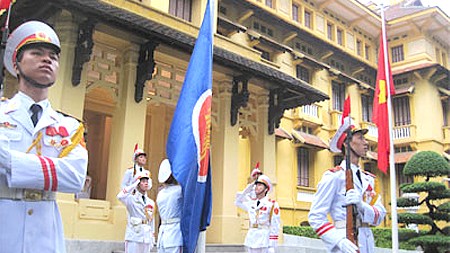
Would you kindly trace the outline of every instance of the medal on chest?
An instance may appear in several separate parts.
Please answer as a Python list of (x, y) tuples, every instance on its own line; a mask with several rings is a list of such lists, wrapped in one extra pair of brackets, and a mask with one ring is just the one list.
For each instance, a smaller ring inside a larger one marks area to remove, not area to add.
[(70, 145), (71, 143), (67, 129), (63, 126), (56, 127), (52, 126), (50, 126), (45, 129), (45, 144), (49, 146), (51, 146), (59, 150), (60, 150)]

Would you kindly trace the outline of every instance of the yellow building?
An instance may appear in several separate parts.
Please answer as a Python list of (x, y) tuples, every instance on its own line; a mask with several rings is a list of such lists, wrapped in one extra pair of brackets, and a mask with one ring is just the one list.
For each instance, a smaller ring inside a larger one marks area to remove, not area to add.
[[(370, 129), (368, 136), (372, 150), (362, 166), (380, 176), (384, 191), (385, 206), (389, 206), (389, 179), (376, 171), (376, 127), (371, 121), (373, 93), (377, 68), (377, 57), (381, 20), (377, 12), (354, 0), (215, 0), (217, 19), (214, 45), (212, 129), (213, 207), (212, 225), (207, 231), (207, 243), (234, 244), (242, 243), (248, 226), (245, 217), (234, 204), (235, 193), (245, 187), (252, 166), (260, 161), (261, 168), (275, 184), (273, 195), (281, 205), (283, 225), (298, 225), (305, 222), (311, 199), (322, 173), (336, 164), (340, 158), (328, 152), (328, 141), (339, 126), (344, 98), (348, 95), (352, 100), (352, 116), (357, 124)], [(124, 171), (131, 166), (134, 144), (138, 143), (147, 152), (153, 179), (151, 198), (156, 199), (158, 165), (165, 156), (165, 145), (173, 113), (207, 0), (17, 0), (12, 9), (11, 29), (25, 20), (36, 19), (47, 21), (57, 30), (62, 43), (61, 68), (57, 84), (51, 90), (50, 98), (54, 107), (84, 120), (87, 124), (87, 144), (89, 151), (89, 191), (82, 194), (80, 199), (68, 194), (58, 194), (58, 203), (62, 213), (66, 238), (74, 240), (108, 241), (123, 241), (127, 211), (116, 199)], [(449, 60), (450, 50), (449, 17), (437, 8), (407, 7), (400, 3), (387, 9), (389, 48), (397, 93), (393, 100), (396, 165), (399, 172), (411, 155), (419, 150), (433, 150), (441, 153), (450, 152), (450, 101)], [(5, 94), (10, 96), (15, 90), (15, 80), (7, 75)], [(397, 174), (399, 182), (413, 180)]]

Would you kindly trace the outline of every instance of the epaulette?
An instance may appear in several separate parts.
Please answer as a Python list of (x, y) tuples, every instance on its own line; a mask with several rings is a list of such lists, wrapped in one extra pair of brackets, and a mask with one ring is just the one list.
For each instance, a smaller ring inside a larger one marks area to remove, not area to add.
[(7, 97), (3, 97), (3, 95), (0, 99), (0, 102), (5, 102), (9, 100)]
[(340, 171), (338, 170), (342, 170), (344, 169), (340, 166), (336, 166), (336, 167), (329, 169), (329, 171), (334, 173), (335, 172)]
[(67, 113), (63, 112), (59, 110), (57, 110), (55, 111), (61, 114), (66, 117), (70, 117), (73, 118), (79, 122), (84, 124), (84, 122), (81, 118), (80, 120), (79, 118)]
[(361, 170), (364, 174), (371, 176), (374, 178), (376, 178), (376, 175), (373, 174), (367, 171)]

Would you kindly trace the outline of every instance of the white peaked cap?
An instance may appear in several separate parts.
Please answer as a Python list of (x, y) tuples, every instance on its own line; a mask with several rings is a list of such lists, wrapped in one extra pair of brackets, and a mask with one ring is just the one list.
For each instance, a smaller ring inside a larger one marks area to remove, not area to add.
[(170, 176), (172, 173), (171, 167), (170, 163), (168, 159), (164, 159), (161, 163), (159, 168), (158, 179), (159, 183), (163, 183), (167, 181), (167, 180)]

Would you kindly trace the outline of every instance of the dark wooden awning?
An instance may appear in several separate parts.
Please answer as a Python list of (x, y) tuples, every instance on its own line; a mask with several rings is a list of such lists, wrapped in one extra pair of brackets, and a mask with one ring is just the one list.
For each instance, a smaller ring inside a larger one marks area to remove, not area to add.
[[(147, 39), (151, 39), (178, 49), (186, 51), (192, 51), (194, 44), (196, 38), (186, 34), (160, 23), (148, 19), (135, 13), (119, 8), (98, 0), (17, 0), (12, 9), (10, 27), (14, 28), (19, 24), (25, 21), (34, 19), (41, 20), (45, 20), (58, 10), (63, 9), (81, 16), (85, 16), (97, 21)], [(293, 77), (285, 73), (274, 68), (234, 53), (222, 48), (214, 46), (214, 63), (231, 68), (237, 72), (244, 73), (252, 77), (261, 79), (269, 84), (268, 90), (283, 90), (283, 97), (290, 100), (283, 108), (291, 108), (329, 99), (328, 95)], [(1, 23), (4, 24), (5, 19), (4, 14), (1, 18)]]

